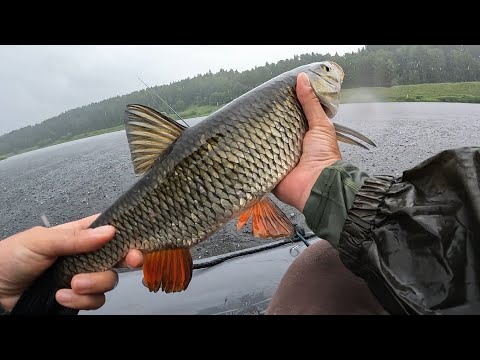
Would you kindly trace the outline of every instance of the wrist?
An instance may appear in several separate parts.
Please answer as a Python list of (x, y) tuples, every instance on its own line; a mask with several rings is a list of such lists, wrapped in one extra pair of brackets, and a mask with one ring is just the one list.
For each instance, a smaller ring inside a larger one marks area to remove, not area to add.
[(301, 190), (300, 195), (293, 199), (293, 205), (296, 209), (302, 213), (305, 207), (305, 205), (310, 195), (312, 189), (314, 185), (324, 169), (324, 167), (319, 168), (311, 169), (308, 174), (304, 178), (300, 178), (298, 186)]
[(324, 169), (332, 165), (340, 159), (334, 158), (327, 161), (323, 161), (316, 164), (312, 163), (304, 165), (309, 167), (304, 173), (305, 174), (304, 178), (299, 179), (301, 180), (299, 186), (301, 190), (300, 196), (297, 197), (295, 206), (299, 211), (303, 213), (307, 201), (310, 196), (312, 189), (317, 181), (321, 175)]
[(337, 161), (337, 159), (331, 159), (331, 161), (313, 162), (301, 162), (280, 182), (272, 192), (278, 199), (284, 203), (294, 207), (302, 213), (311, 191), (317, 180), (325, 168), (331, 165)]

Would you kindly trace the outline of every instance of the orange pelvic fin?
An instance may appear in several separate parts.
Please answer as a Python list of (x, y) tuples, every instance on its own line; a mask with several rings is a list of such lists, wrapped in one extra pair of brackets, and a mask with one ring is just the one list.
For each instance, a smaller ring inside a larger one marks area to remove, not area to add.
[(253, 230), (253, 234), (255, 237), (266, 238), (275, 238), (292, 236), (294, 233), (294, 226), (288, 218), (272, 200), (267, 195), (263, 199), (256, 203), (251, 207), (243, 211), (238, 218), (237, 226), (237, 230), (241, 229), (248, 221), (248, 220), (252, 214), (253, 222), (252, 226)]
[(239, 215), (237, 223), (237, 230), (240, 230), (248, 221), (252, 213), (253, 209), (253, 207), (249, 207), (249, 208), (245, 210)]
[(143, 268), (144, 280), (144, 284), (148, 287), (150, 291), (157, 292), (160, 288), (167, 293), (184, 291), (188, 286), (192, 277), (193, 263), (189, 248), (177, 248), (175, 249), (165, 249), (151, 252), (144, 254), (144, 263)]

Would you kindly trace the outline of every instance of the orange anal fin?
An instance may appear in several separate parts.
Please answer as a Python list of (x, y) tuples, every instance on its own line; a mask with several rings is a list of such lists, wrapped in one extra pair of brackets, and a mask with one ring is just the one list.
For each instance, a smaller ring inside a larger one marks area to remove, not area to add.
[[(261, 200), (249, 208), (253, 218), (252, 225), (254, 237), (267, 238), (275, 238), (292, 236), (294, 233), (294, 226), (288, 218), (272, 200), (267, 195)], [(243, 225), (248, 220), (250, 213), (246, 219), (242, 219)], [(239, 219), (239, 223), (241, 223), (241, 218), (247, 212), (245, 211)]]
[(192, 277), (193, 263), (189, 248), (177, 248), (175, 249), (164, 249), (144, 254), (144, 263), (143, 267), (144, 283), (150, 291), (157, 292), (161, 289), (166, 293), (175, 292), (179, 292), (185, 290), (188, 286)]

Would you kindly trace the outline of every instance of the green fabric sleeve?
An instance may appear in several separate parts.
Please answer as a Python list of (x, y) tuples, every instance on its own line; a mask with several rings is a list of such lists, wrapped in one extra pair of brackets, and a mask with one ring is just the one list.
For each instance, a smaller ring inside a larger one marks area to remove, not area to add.
[(303, 212), (308, 226), (317, 236), (330, 242), (333, 247), (337, 248), (339, 242), (340, 234), (344, 225), (348, 212), (352, 205), (355, 197), (368, 175), (356, 167), (340, 159), (332, 165), (324, 169), (312, 188), (310, 195), (305, 205)]

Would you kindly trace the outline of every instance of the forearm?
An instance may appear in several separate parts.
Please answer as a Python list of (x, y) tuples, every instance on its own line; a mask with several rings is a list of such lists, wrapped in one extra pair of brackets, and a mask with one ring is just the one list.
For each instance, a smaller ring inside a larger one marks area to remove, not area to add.
[(344, 225), (348, 212), (352, 205), (356, 195), (363, 184), (368, 175), (356, 167), (340, 159), (332, 165), (324, 169), (313, 186), (311, 190), (303, 211), (308, 227), (318, 236), (330, 242), (332, 246), (337, 247), (342, 229)]

